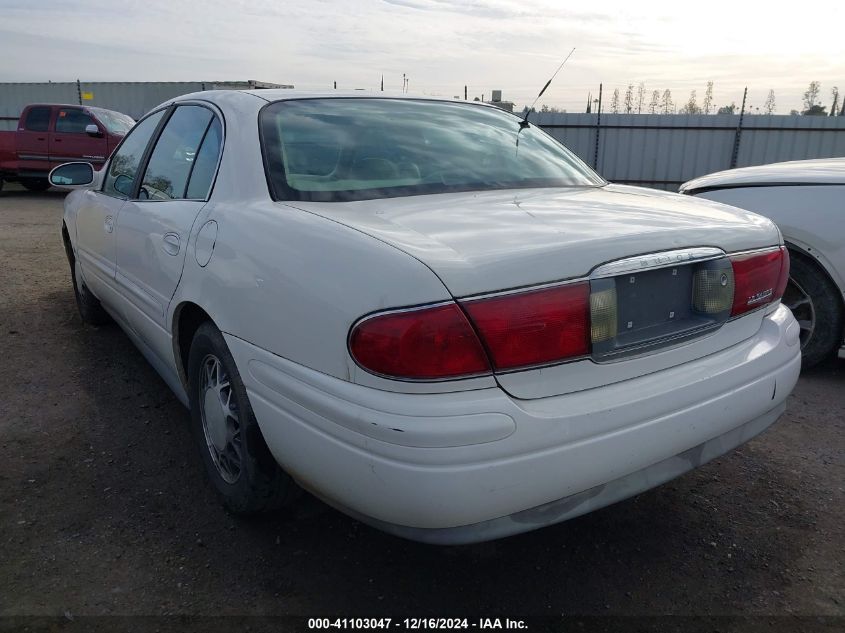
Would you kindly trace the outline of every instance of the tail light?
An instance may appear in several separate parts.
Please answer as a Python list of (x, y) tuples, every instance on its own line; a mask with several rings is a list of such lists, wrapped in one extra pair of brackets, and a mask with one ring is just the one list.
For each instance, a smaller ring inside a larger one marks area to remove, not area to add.
[(770, 303), (782, 297), (789, 277), (789, 254), (784, 246), (766, 251), (735, 255), (730, 258), (733, 269), (735, 290), (731, 312), (731, 316), (737, 316)]
[(723, 258), (704, 263), (693, 272), (693, 309), (700, 314), (727, 319), (730, 315), (735, 295), (735, 280), (734, 271), (730, 261)]
[[(601, 352), (604, 346), (615, 353), (633, 344), (629, 341), (620, 347), (618, 329), (621, 310), (627, 305), (613, 284), (594, 283), (591, 293), (591, 282), (578, 282), (546, 288), (406, 310), (389, 311), (364, 318), (353, 327), (349, 339), (350, 353), (357, 363), (370, 372), (392, 378), (425, 380), (450, 379), (546, 365)], [(782, 296), (788, 279), (789, 257), (784, 246), (773, 249), (718, 258), (698, 265), (692, 272), (691, 311), (711, 319), (707, 322), (716, 328), (727, 320), (773, 302)], [(700, 330), (700, 319), (693, 324)]]
[[(492, 365), (497, 371), (546, 364), (589, 353), (589, 283), (578, 283), (547, 289), (530, 291), (489, 298), (416, 309), (384, 313), (363, 320), (353, 327), (349, 343), (351, 355), (359, 365), (371, 372), (390, 377), (413, 379), (443, 379), (490, 373)], [(463, 312), (462, 306), (473, 321), (474, 329)]]
[(362, 367), (374, 373), (392, 377), (414, 379), (445, 379), (490, 372), (490, 366), (483, 348), (467, 318), (457, 304), (451, 303), (445, 305), (380, 314), (360, 321), (351, 331), (349, 344), (351, 355)]
[(495, 369), (502, 370), (545, 364), (588, 354), (590, 337), (589, 313), (590, 309), (590, 285), (584, 282), (472, 301), (462, 303), (477, 329), (486, 346)]

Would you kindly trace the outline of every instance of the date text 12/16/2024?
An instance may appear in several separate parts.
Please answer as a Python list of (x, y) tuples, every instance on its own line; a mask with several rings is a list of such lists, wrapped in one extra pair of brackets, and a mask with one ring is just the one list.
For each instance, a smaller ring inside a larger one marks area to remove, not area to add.
[(308, 618), (308, 630), (327, 630), (331, 629), (352, 630), (371, 630), (375, 629), (390, 630), (473, 630), (524, 630), (528, 628), (527, 624), (522, 620), (506, 618), (480, 618), (473, 620), (466, 618), (404, 618), (400, 619), (388, 618)]

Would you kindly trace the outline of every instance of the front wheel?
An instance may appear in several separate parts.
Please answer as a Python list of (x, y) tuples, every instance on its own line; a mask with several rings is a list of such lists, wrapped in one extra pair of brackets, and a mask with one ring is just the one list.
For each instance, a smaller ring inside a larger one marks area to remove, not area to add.
[(802, 367), (807, 369), (825, 360), (834, 354), (842, 344), (843, 336), (843, 308), (838, 289), (828, 278), (818, 265), (801, 255), (790, 251), (790, 277), (782, 301), (792, 312), (800, 327), (800, 341), (802, 353)]
[(284, 472), (275, 460), (265, 442), (257, 423), (237, 368), (220, 331), (209, 321), (198, 328), (191, 345), (188, 364), (189, 390), (193, 434), (209, 478), (226, 508), (236, 514), (253, 514), (275, 510), (291, 503), (297, 495), (299, 489), (291, 477)]
[(63, 235), (63, 241), (69, 265), (75, 299), (78, 310), (83, 322), (95, 326), (105, 325), (113, 321), (99, 301), (87, 287), (82, 279), (77, 277), (75, 257), (67, 233), (67, 228), (63, 225), (62, 231)]

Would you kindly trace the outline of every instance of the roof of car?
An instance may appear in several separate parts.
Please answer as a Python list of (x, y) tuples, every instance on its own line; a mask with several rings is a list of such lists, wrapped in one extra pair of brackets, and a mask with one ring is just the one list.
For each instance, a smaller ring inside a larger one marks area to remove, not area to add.
[(689, 192), (732, 187), (814, 184), (845, 184), (845, 157), (835, 158), (806, 160), (783, 162), (735, 169), (718, 172), (697, 178), (686, 183), (681, 187), (681, 191)]
[(254, 89), (252, 90), (222, 90), (204, 91), (187, 94), (166, 101), (162, 105), (179, 101), (196, 100), (206, 100), (214, 102), (219, 102), (234, 94), (242, 95), (247, 94), (268, 102), (287, 100), (322, 99), (333, 98), (341, 99), (348, 98), (414, 99), (418, 100), (437, 101), (448, 103), (460, 103), (496, 109), (495, 105), (479, 101), (466, 101), (458, 99), (430, 95), (407, 93), (395, 91), (343, 90), (309, 91), (290, 89)]
[[(431, 100), (452, 102), (457, 101), (464, 101), (440, 96), (406, 93), (399, 91), (340, 90), (314, 91), (307, 91), (291, 89), (253, 89), (245, 92), (266, 100), (271, 101), (298, 99), (331, 98), (348, 98), (352, 97), (363, 98), (415, 99)], [(482, 105), (482, 102), (470, 102), (466, 102)]]

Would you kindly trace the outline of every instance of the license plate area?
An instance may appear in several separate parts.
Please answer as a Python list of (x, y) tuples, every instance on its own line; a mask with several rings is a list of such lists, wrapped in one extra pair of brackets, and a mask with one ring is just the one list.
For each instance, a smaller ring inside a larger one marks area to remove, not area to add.
[[(730, 310), (704, 311), (702, 299), (703, 275), (718, 287), (720, 279), (726, 290), (733, 291), (733, 279), (729, 261), (725, 259), (628, 272), (610, 277), (591, 280), (591, 294), (595, 296), (612, 297), (605, 305), (604, 319), (607, 324), (603, 330), (593, 329), (592, 355), (595, 360), (614, 360), (655, 350), (701, 336), (719, 327), (728, 319)], [(615, 303), (615, 324), (608, 306), (611, 302)]]

